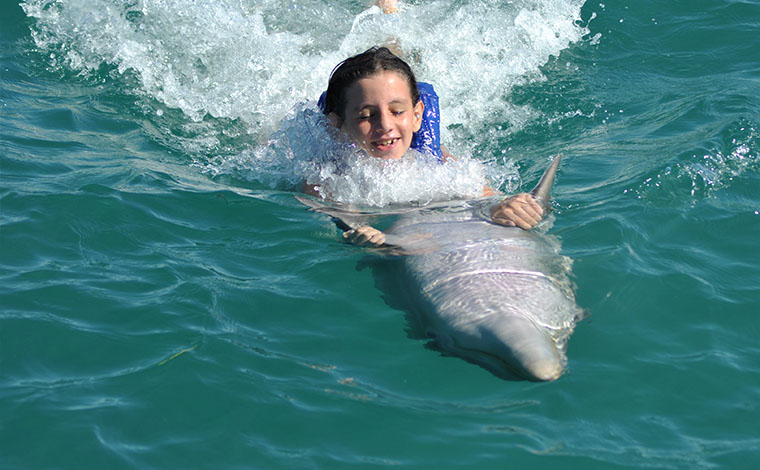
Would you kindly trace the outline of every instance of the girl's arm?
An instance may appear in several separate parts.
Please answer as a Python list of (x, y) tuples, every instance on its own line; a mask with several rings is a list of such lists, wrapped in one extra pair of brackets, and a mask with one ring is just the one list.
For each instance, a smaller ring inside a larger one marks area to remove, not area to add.
[[(344, 231), (343, 235), (343, 239), (347, 242), (360, 246), (365, 246), (378, 247), (383, 245), (386, 240), (386, 236), (383, 232), (368, 225), (362, 226), (355, 229), (350, 229), (350, 226), (344, 222), (344, 226), (338, 225)], [(303, 182), (302, 187), (302, 193), (317, 197), (321, 197), (318, 191), (319, 185), (314, 185)], [(315, 207), (304, 199), (298, 198), (303, 203), (313, 208)]]

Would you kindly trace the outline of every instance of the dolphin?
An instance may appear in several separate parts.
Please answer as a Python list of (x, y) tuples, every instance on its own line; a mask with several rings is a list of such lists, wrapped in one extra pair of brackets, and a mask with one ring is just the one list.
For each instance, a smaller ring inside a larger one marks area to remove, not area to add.
[[(485, 368), (499, 377), (510, 380), (553, 381), (562, 374), (567, 364), (566, 349), (567, 341), (583, 312), (576, 304), (570, 274), (571, 260), (560, 254), (560, 245), (556, 238), (539, 229), (528, 230), (491, 223), (488, 211), (493, 199), (436, 204), (403, 212), (386, 230), (386, 250), (398, 256), (395, 270), (386, 277), (397, 281), (396, 287), (406, 299), (407, 311), (412, 312), (417, 326), (441, 352), (459, 357)], [(543, 205), (546, 214), (551, 209), (550, 192), (560, 160), (556, 157), (531, 193)], [(359, 226), (360, 219), (348, 212), (320, 210), (330, 214), (337, 225), (344, 230)]]

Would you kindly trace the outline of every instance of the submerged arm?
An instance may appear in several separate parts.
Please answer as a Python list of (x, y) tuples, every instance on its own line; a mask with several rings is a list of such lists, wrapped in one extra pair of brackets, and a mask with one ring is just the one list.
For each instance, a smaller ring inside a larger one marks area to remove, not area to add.
[[(347, 218), (346, 214), (337, 212), (312, 199), (296, 195), (296, 199), (314, 211), (321, 212), (330, 215), (333, 221), (339, 229), (343, 231), (343, 239), (348, 242), (360, 246), (368, 246), (372, 247), (389, 246), (399, 237), (389, 236), (382, 232), (368, 225), (361, 225), (356, 221), (352, 221)], [(304, 182), (302, 186), (302, 191), (312, 196), (321, 197), (317, 191), (319, 186), (310, 185)], [(386, 243), (390, 237), (390, 244)]]

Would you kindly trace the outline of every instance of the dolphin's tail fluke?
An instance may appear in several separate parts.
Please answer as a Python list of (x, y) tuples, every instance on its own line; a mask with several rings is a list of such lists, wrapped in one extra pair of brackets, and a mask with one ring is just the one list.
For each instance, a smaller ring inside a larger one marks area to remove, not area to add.
[(546, 209), (550, 209), (551, 190), (561, 159), (561, 155), (558, 155), (545, 171), (539, 182), (531, 192), (534, 197), (541, 202)]

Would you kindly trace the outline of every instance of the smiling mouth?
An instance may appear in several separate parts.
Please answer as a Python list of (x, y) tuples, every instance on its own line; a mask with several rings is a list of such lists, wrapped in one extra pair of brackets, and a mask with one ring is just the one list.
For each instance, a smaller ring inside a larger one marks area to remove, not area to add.
[(372, 142), (373, 146), (379, 150), (387, 150), (393, 147), (400, 139), (398, 138), (395, 138), (391, 139)]

